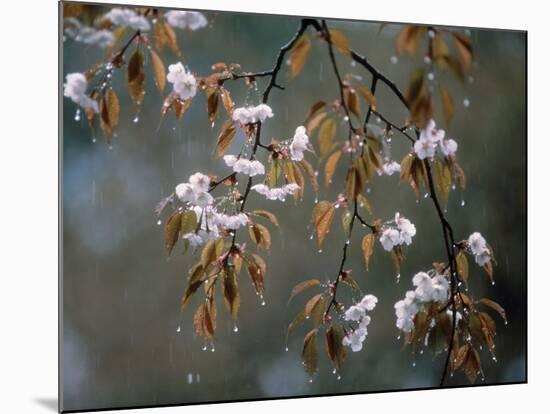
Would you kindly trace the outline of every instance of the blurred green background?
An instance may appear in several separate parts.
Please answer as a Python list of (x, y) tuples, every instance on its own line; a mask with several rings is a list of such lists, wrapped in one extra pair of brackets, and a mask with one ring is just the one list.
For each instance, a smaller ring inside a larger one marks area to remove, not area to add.
[[(320, 255), (308, 225), (315, 198), (308, 185), (302, 202), (271, 203), (252, 193), (248, 207), (272, 210), (281, 222), (282, 237), (274, 230), (272, 252), (267, 256), (266, 307), (261, 306), (244, 272), (240, 280), (242, 303), (237, 334), (220, 301), (216, 352), (202, 352), (203, 341), (195, 336), (191, 317), (200, 297), (196, 297), (183, 314), (178, 311), (190, 264), (195, 263), (189, 254), (182, 256), (179, 250), (167, 261), (162, 232), (153, 211), (158, 201), (196, 171), (226, 175), (224, 163), (213, 158), (214, 144), (225, 114), (222, 109), (213, 129), (207, 119), (205, 97), (200, 94), (179, 123), (171, 113), (159, 127), (159, 112), (163, 100), (153, 83), (151, 65), (147, 61), (146, 98), (137, 123), (132, 122), (136, 111), (128, 96), (124, 70), (116, 71), (112, 80), (122, 102), (120, 122), (111, 150), (102, 140), (100, 131), (95, 145), (85, 120), (75, 121), (75, 104), (64, 98), (62, 107), (63, 191), (63, 403), (66, 410), (388, 390), (438, 386), (445, 357), (428, 352), (414, 357), (398, 340), (393, 305), (411, 286), (412, 274), (445, 257), (440, 225), (431, 201), (421, 196), (419, 203), (410, 187), (398, 184), (397, 176), (375, 178), (368, 196), (376, 216), (388, 220), (398, 211), (415, 222), (418, 232), (407, 252), (398, 285), (390, 257), (377, 244), (368, 274), (365, 270), (359, 244), (364, 230), (356, 226), (347, 264), (362, 289), (379, 297), (364, 350), (349, 354), (338, 382), (324, 354), (313, 383), (309, 383), (300, 363), (302, 338), (309, 328), (304, 326), (291, 337), (285, 353), (285, 328), (303, 304), (306, 296), (287, 302), (292, 286), (307, 278), (333, 279), (337, 273), (343, 241), (339, 215)], [(493, 247), (498, 264), (495, 270), (496, 285), (492, 287), (486, 275), (471, 262), (470, 293), (477, 298), (488, 296), (506, 307), (509, 323), (506, 327), (497, 317), (496, 364), (486, 352), (481, 353), (486, 383), (526, 381), (526, 182), (525, 33), (470, 29), (476, 59), (471, 77), (464, 85), (448, 74), (441, 74), (456, 100), (456, 117), (447, 134), (459, 142), (458, 158), (468, 179), (466, 192), (452, 191), (446, 212), (459, 240), (479, 230)], [(199, 75), (207, 74), (213, 62), (240, 62), (244, 71), (270, 70), (279, 49), (295, 33), (300, 19), (293, 17), (208, 12), (209, 27), (195, 32), (177, 30), (178, 40), (187, 65)], [(289, 83), (285, 66), (279, 80), (287, 89), (272, 91), (270, 102), (276, 116), (264, 123), (263, 140), (291, 137), (315, 100), (336, 100), (338, 91), (325, 45), (315, 42), (303, 72)], [(354, 48), (404, 89), (415, 63), (405, 56), (392, 63), (394, 37), (401, 26), (390, 24), (379, 34), (380, 23), (328, 21), (329, 26), (345, 32)], [(104, 51), (67, 40), (62, 43), (62, 73), (81, 72), (105, 58)], [(385, 87), (379, 86), (378, 110), (400, 125), (407, 114)], [(227, 84), (237, 105), (260, 103), (258, 93), (238, 81)], [(338, 56), (341, 71), (361, 76), (367, 86), (371, 79), (363, 69)], [(392, 142), (392, 158), (400, 160), (410, 147), (397, 135)], [(167, 49), (161, 55), (167, 65), (179, 60)], [(458, 372), (448, 384), (466, 385), (467, 379)], [(337, 191), (333, 188), (319, 197), (333, 199)], [(238, 241), (249, 240), (246, 231), (240, 231)], [(340, 168), (334, 182), (342, 182), (344, 172)], [(346, 137), (343, 124), (338, 136)]]

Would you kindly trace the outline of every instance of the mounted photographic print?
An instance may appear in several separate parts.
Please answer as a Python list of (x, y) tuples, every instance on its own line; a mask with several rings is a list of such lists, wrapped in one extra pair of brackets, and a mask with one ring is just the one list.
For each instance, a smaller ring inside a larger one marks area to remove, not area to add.
[(418, 24), (370, 22), (321, 18), (62, 2), (60, 6), (60, 184), (61, 188), (60, 329), (60, 408), (63, 412), (486, 385), (526, 383), (527, 262), (526, 249), (526, 32)]

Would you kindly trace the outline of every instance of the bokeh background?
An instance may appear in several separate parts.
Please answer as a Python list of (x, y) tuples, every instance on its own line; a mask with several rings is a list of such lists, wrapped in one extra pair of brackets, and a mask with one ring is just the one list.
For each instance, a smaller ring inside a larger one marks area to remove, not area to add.
[[(205, 96), (198, 96), (179, 123), (170, 115), (159, 125), (159, 112), (163, 99), (155, 88), (148, 64), (146, 84), (147, 94), (137, 123), (132, 122), (136, 111), (128, 96), (124, 71), (115, 72), (112, 83), (122, 101), (121, 121), (111, 148), (103, 142), (99, 131), (96, 144), (85, 120), (75, 121), (75, 105), (65, 98), (62, 107), (63, 218), (62, 327), (62, 378), (64, 410), (85, 409), (407, 389), (438, 386), (445, 357), (427, 352), (413, 357), (398, 339), (393, 305), (410, 287), (412, 274), (445, 257), (439, 222), (430, 199), (417, 198), (407, 185), (399, 185), (397, 176), (374, 179), (368, 197), (377, 218), (390, 219), (398, 210), (416, 224), (418, 232), (406, 255), (399, 284), (389, 256), (377, 245), (368, 274), (365, 270), (360, 249), (361, 228), (356, 227), (347, 264), (363, 289), (380, 297), (363, 351), (349, 354), (339, 381), (323, 354), (313, 382), (309, 383), (300, 363), (302, 339), (308, 328), (304, 326), (291, 337), (285, 353), (285, 333), (288, 323), (303, 305), (305, 297), (298, 297), (287, 305), (290, 289), (306, 278), (334, 279), (341, 257), (342, 231), (333, 231), (326, 240), (323, 252), (319, 254), (308, 224), (315, 197), (308, 186), (302, 202), (272, 203), (253, 193), (248, 205), (269, 210), (278, 215), (283, 233), (273, 232), (273, 246), (267, 259), (266, 306), (262, 306), (245, 276), (240, 280), (242, 301), (237, 334), (220, 301), (216, 352), (202, 351), (203, 343), (193, 332), (192, 315), (198, 296), (182, 315), (179, 307), (192, 257), (180, 255), (180, 249), (167, 261), (162, 232), (153, 211), (156, 203), (197, 170), (225, 176), (224, 162), (213, 158), (214, 143), (224, 118), (219, 116), (213, 129), (207, 119)], [(471, 76), (463, 85), (448, 74), (441, 74), (456, 100), (456, 116), (447, 134), (459, 142), (458, 156), (468, 179), (466, 192), (452, 191), (446, 212), (459, 240), (476, 230), (481, 232), (493, 246), (498, 263), (493, 287), (482, 270), (471, 265), (470, 292), (476, 297), (489, 296), (507, 308), (508, 326), (497, 319), (496, 363), (483, 351), (485, 384), (526, 381), (526, 180), (525, 33), (470, 28), (476, 59)], [(295, 33), (300, 21), (295, 17), (208, 12), (209, 27), (195, 32), (176, 31), (186, 64), (199, 75), (208, 73), (211, 64), (221, 61), (241, 63), (243, 70), (257, 71), (271, 69), (279, 48)], [(276, 116), (264, 124), (263, 138), (290, 138), (315, 100), (336, 100), (338, 91), (325, 46), (316, 42), (300, 77), (288, 82), (286, 67), (279, 80), (288, 88), (271, 92), (271, 104)], [(393, 40), (401, 25), (389, 24), (379, 33), (380, 23), (328, 21), (329, 26), (343, 31), (356, 49), (404, 89), (415, 62), (400, 56), (395, 62)], [(102, 48), (84, 46), (68, 39), (62, 43), (62, 74), (85, 70), (106, 57)], [(383, 86), (378, 91), (378, 109), (398, 124), (407, 116), (399, 103)], [(237, 105), (260, 103), (258, 93), (236, 82), (227, 84)], [(366, 84), (371, 83), (367, 72), (338, 56), (341, 71), (361, 76)], [(398, 161), (408, 150), (408, 144), (396, 136), (392, 142), (392, 154)], [(468, 384), (462, 373), (448, 380), (453, 385)], [(167, 49), (161, 56), (166, 64), (178, 61)], [(335, 198), (335, 189), (320, 194), (320, 198)], [(334, 182), (343, 181), (343, 171), (339, 170)], [(238, 239), (249, 239), (242, 230)], [(338, 134), (344, 137), (344, 125)]]

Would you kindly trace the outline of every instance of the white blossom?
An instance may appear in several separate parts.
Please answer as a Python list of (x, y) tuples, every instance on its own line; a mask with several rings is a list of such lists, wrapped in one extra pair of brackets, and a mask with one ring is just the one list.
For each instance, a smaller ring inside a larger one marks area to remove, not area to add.
[(379, 175), (386, 175), (390, 176), (401, 171), (401, 167), (400, 164), (395, 161), (388, 161), (382, 165), (382, 169), (377, 171)]
[(97, 112), (98, 112), (98, 106), (97, 102), (89, 97), (86, 93), (87, 85), (87, 81), (85, 75), (81, 73), (71, 73), (66, 75), (66, 81), (64, 85), (64, 96), (70, 98), (74, 102), (80, 106), (85, 109), (90, 108)]
[(377, 297), (373, 295), (369, 294), (364, 296), (360, 303), (360, 307), (361, 305), (366, 311), (370, 311), (374, 309), (378, 301)]
[(378, 300), (374, 295), (369, 294), (364, 296), (360, 302), (349, 307), (344, 314), (344, 320), (352, 322), (357, 322), (357, 325), (354, 330), (350, 332), (343, 338), (342, 343), (345, 346), (350, 346), (353, 352), (357, 352), (362, 349), (364, 340), (365, 340), (368, 333), (367, 328), (371, 320), (370, 316), (366, 314), (368, 311), (373, 310), (376, 305)]
[(416, 228), (414, 224), (409, 220), (403, 217), (402, 218), (398, 212), (395, 216), (395, 220), (397, 227), (400, 232), (399, 237), (401, 245), (402, 244), (410, 245), (412, 242), (412, 237), (414, 237), (416, 233)]
[(148, 20), (143, 16), (141, 16), (131, 9), (114, 8), (104, 15), (104, 18), (108, 19), (113, 25), (118, 26), (122, 26), (129, 27), (135, 30), (139, 30), (146, 31), (150, 30), (150, 24)]
[(440, 142), (444, 137), (445, 135), (445, 130), (437, 130), (435, 121), (432, 118), (428, 123), (425, 129), (421, 130), (419, 139), (423, 141), (427, 141), (436, 144)]
[(475, 257), (475, 261), (479, 266), (483, 266), (490, 262), (491, 258), (491, 253), (486, 242), (485, 238), (478, 232), (474, 232), (469, 236), (468, 241), (468, 245), (470, 250)]
[(260, 162), (256, 160), (250, 160), (243, 158), (239, 158), (233, 155), (227, 155), (223, 157), (228, 167), (232, 167), (234, 172), (239, 173), (250, 176), (262, 175), (265, 174), (265, 169), (264, 165)]
[(66, 27), (64, 33), (70, 38), (82, 43), (89, 45), (96, 45), (103, 48), (110, 46), (114, 43), (114, 36), (111, 31), (104, 29), (98, 30), (92, 27), (83, 25), (78, 19), (71, 17), (64, 20)]
[(265, 104), (261, 104), (257, 106), (252, 106), (236, 108), (233, 112), (233, 120), (240, 123), (244, 125), (252, 123), (261, 122), (265, 121), (265, 119), (273, 117), (273, 113), (271, 107)]
[(420, 160), (434, 157), (436, 148), (436, 144), (428, 140), (418, 139), (414, 144), (414, 150)]
[(201, 207), (205, 207), (211, 205), (214, 201), (212, 195), (207, 192), (198, 192), (195, 197), (194, 204)]
[(416, 286), (415, 294), (417, 299), (422, 302), (430, 302), (433, 296), (434, 288), (433, 282), (431, 278), (427, 273), (423, 272), (419, 272), (412, 278), (413, 285)]
[(198, 172), (190, 176), (189, 181), (195, 192), (205, 192), (209, 190), (210, 180), (208, 176), (204, 174)]
[(167, 23), (176, 28), (183, 29), (187, 28), (193, 31), (202, 28), (206, 26), (208, 22), (205, 16), (201, 12), (188, 11), (170, 10), (164, 14)]
[(432, 280), (433, 284), (432, 301), (437, 302), (442, 302), (446, 300), (448, 295), (449, 289), (449, 283), (447, 279), (442, 275), (436, 275)]
[(387, 251), (391, 251), (395, 246), (400, 244), (400, 235), (399, 231), (393, 228), (386, 228), (382, 233), (379, 240), (383, 247)]
[(456, 153), (458, 145), (456, 141), (450, 138), (446, 138), (441, 140), (439, 144), (441, 152), (446, 156), (449, 157), (454, 157)]
[(215, 223), (222, 226), (227, 229), (236, 230), (241, 227), (247, 225), (249, 220), (247, 215), (244, 213), (239, 213), (235, 215), (228, 215), (222, 213), (216, 214)]
[(182, 100), (186, 100), (192, 98), (196, 95), (197, 89), (197, 84), (196, 79), (193, 74), (186, 69), (180, 61), (175, 64), (171, 64), (168, 68), (168, 73), (166, 77), (168, 81), (173, 84), (173, 90)]
[(295, 134), (289, 147), (292, 161), (301, 161), (304, 157), (303, 152), (309, 149), (309, 138), (306, 133), (306, 129), (304, 126), (300, 126), (296, 129)]
[(278, 188), (270, 188), (264, 184), (258, 184), (251, 187), (251, 189), (264, 196), (270, 200), (278, 200), (284, 202), (289, 194), (292, 194), (300, 188), (296, 183), (290, 183), (292, 184), (287, 184), (282, 187)]
[(176, 194), (179, 199), (183, 202), (185, 202), (194, 203), (195, 199), (195, 192), (192, 185), (188, 183), (181, 183), (176, 186), (175, 191)]

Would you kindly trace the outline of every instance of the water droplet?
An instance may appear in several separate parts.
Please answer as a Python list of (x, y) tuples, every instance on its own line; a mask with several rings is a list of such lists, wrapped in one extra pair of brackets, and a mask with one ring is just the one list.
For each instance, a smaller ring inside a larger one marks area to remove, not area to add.
[(434, 81), (435, 76), (433, 72), (429, 72), (427, 76), (428, 80), (432, 81), (433, 79)]
[(494, 356), (493, 355), (492, 359), (496, 364), (498, 361), (496, 357)]
[(429, 197), (429, 193), (425, 193), (424, 196), (424, 198), (428, 198)]
[(462, 199), (461, 204), (462, 207), (465, 206), (465, 201), (466, 200)]
[(207, 346), (205, 346), (207, 345), (203, 346), (202, 350), (205, 351), (207, 351)]
[(450, 377), (454, 377), (454, 372), (451, 372), (450, 375)]
[(495, 281), (492, 281), (491, 284), (492, 285), (494, 286), (496, 283)]
[(307, 315), (305, 319), (307, 320), (310, 319), (310, 315)]
[(94, 137), (96, 136), (92, 137), (92, 143), (94, 143), (94, 145), (97, 141), (96, 137)]
[(505, 325), (508, 325), (508, 321), (506, 319), (504, 322)]
[(313, 383), (313, 379), (311, 377), (309, 380), (309, 383)]
[(288, 352), (289, 350), (288, 346), (286, 347), (285, 348), (285, 352)]
[(332, 374), (336, 374), (337, 372), (336, 368), (334, 368), (332, 372)]
[(396, 274), (396, 283), (399, 283), (400, 279), (400, 273)]
[(470, 106), (470, 100), (467, 98), (466, 97), (463, 101), (463, 105), (466, 109), (467, 108)]
[(211, 352), (215, 352), (215, 347), (212, 347), (211, 350)]
[(237, 325), (235, 324), (233, 329), (233, 333), (234, 331), (235, 333), (239, 331), (239, 329)]
[(400, 340), (401, 339), (401, 335), (398, 335), (397, 338), (397, 340)]
[(314, 174), (316, 177), (319, 175), (319, 171), (315, 171)]
[(366, 189), (367, 193), (370, 193), (372, 191), (370, 187), (367, 187), (367, 191)]
[(351, 244), (350, 243), (350, 240), (348, 240), (344, 243), (347, 245)]
[(454, 184), (452, 184), (451, 188), (453, 191), (456, 190), (456, 185)]
[(109, 147), (109, 150), (113, 150), (113, 145), (109, 145), (108, 149)]
[(398, 62), (398, 57), (394, 55), (392, 57), (391, 55), (390, 62), (393, 64), (397, 64)]
[(180, 333), (181, 331), (181, 326), (178, 326), (176, 330), (177, 333)]
[(424, 352), (424, 351), (422, 348), (419, 353), (422, 355)]
[(157, 226), (158, 224), (160, 226), (162, 223), (163, 222), (159, 219), (157, 222)]
[(339, 381), (340, 381), (342, 377), (339, 375), (337, 377), (338, 382)]
[(474, 83), (474, 78), (473, 76), (469, 76), (468, 78), (468, 82), (471, 84)]
[(428, 65), (431, 64), (431, 60), (432, 62), (431, 58), (427, 55), (425, 56), (424, 57), (424, 63)]
[(266, 306), (266, 302), (267, 301), (263, 300), (262, 299), (261, 306)]
[(319, 254), (323, 252), (322, 248), (321, 250), (320, 248), (318, 251)]
[(139, 117), (137, 114), (133, 120), (133, 123), (137, 123), (136, 124), (139, 122)]
[(78, 122), (81, 119), (80, 108), (78, 108), (75, 113), (74, 120)]
[(413, 360), (412, 365), (413, 368), (416, 367), (416, 362), (414, 361)]

